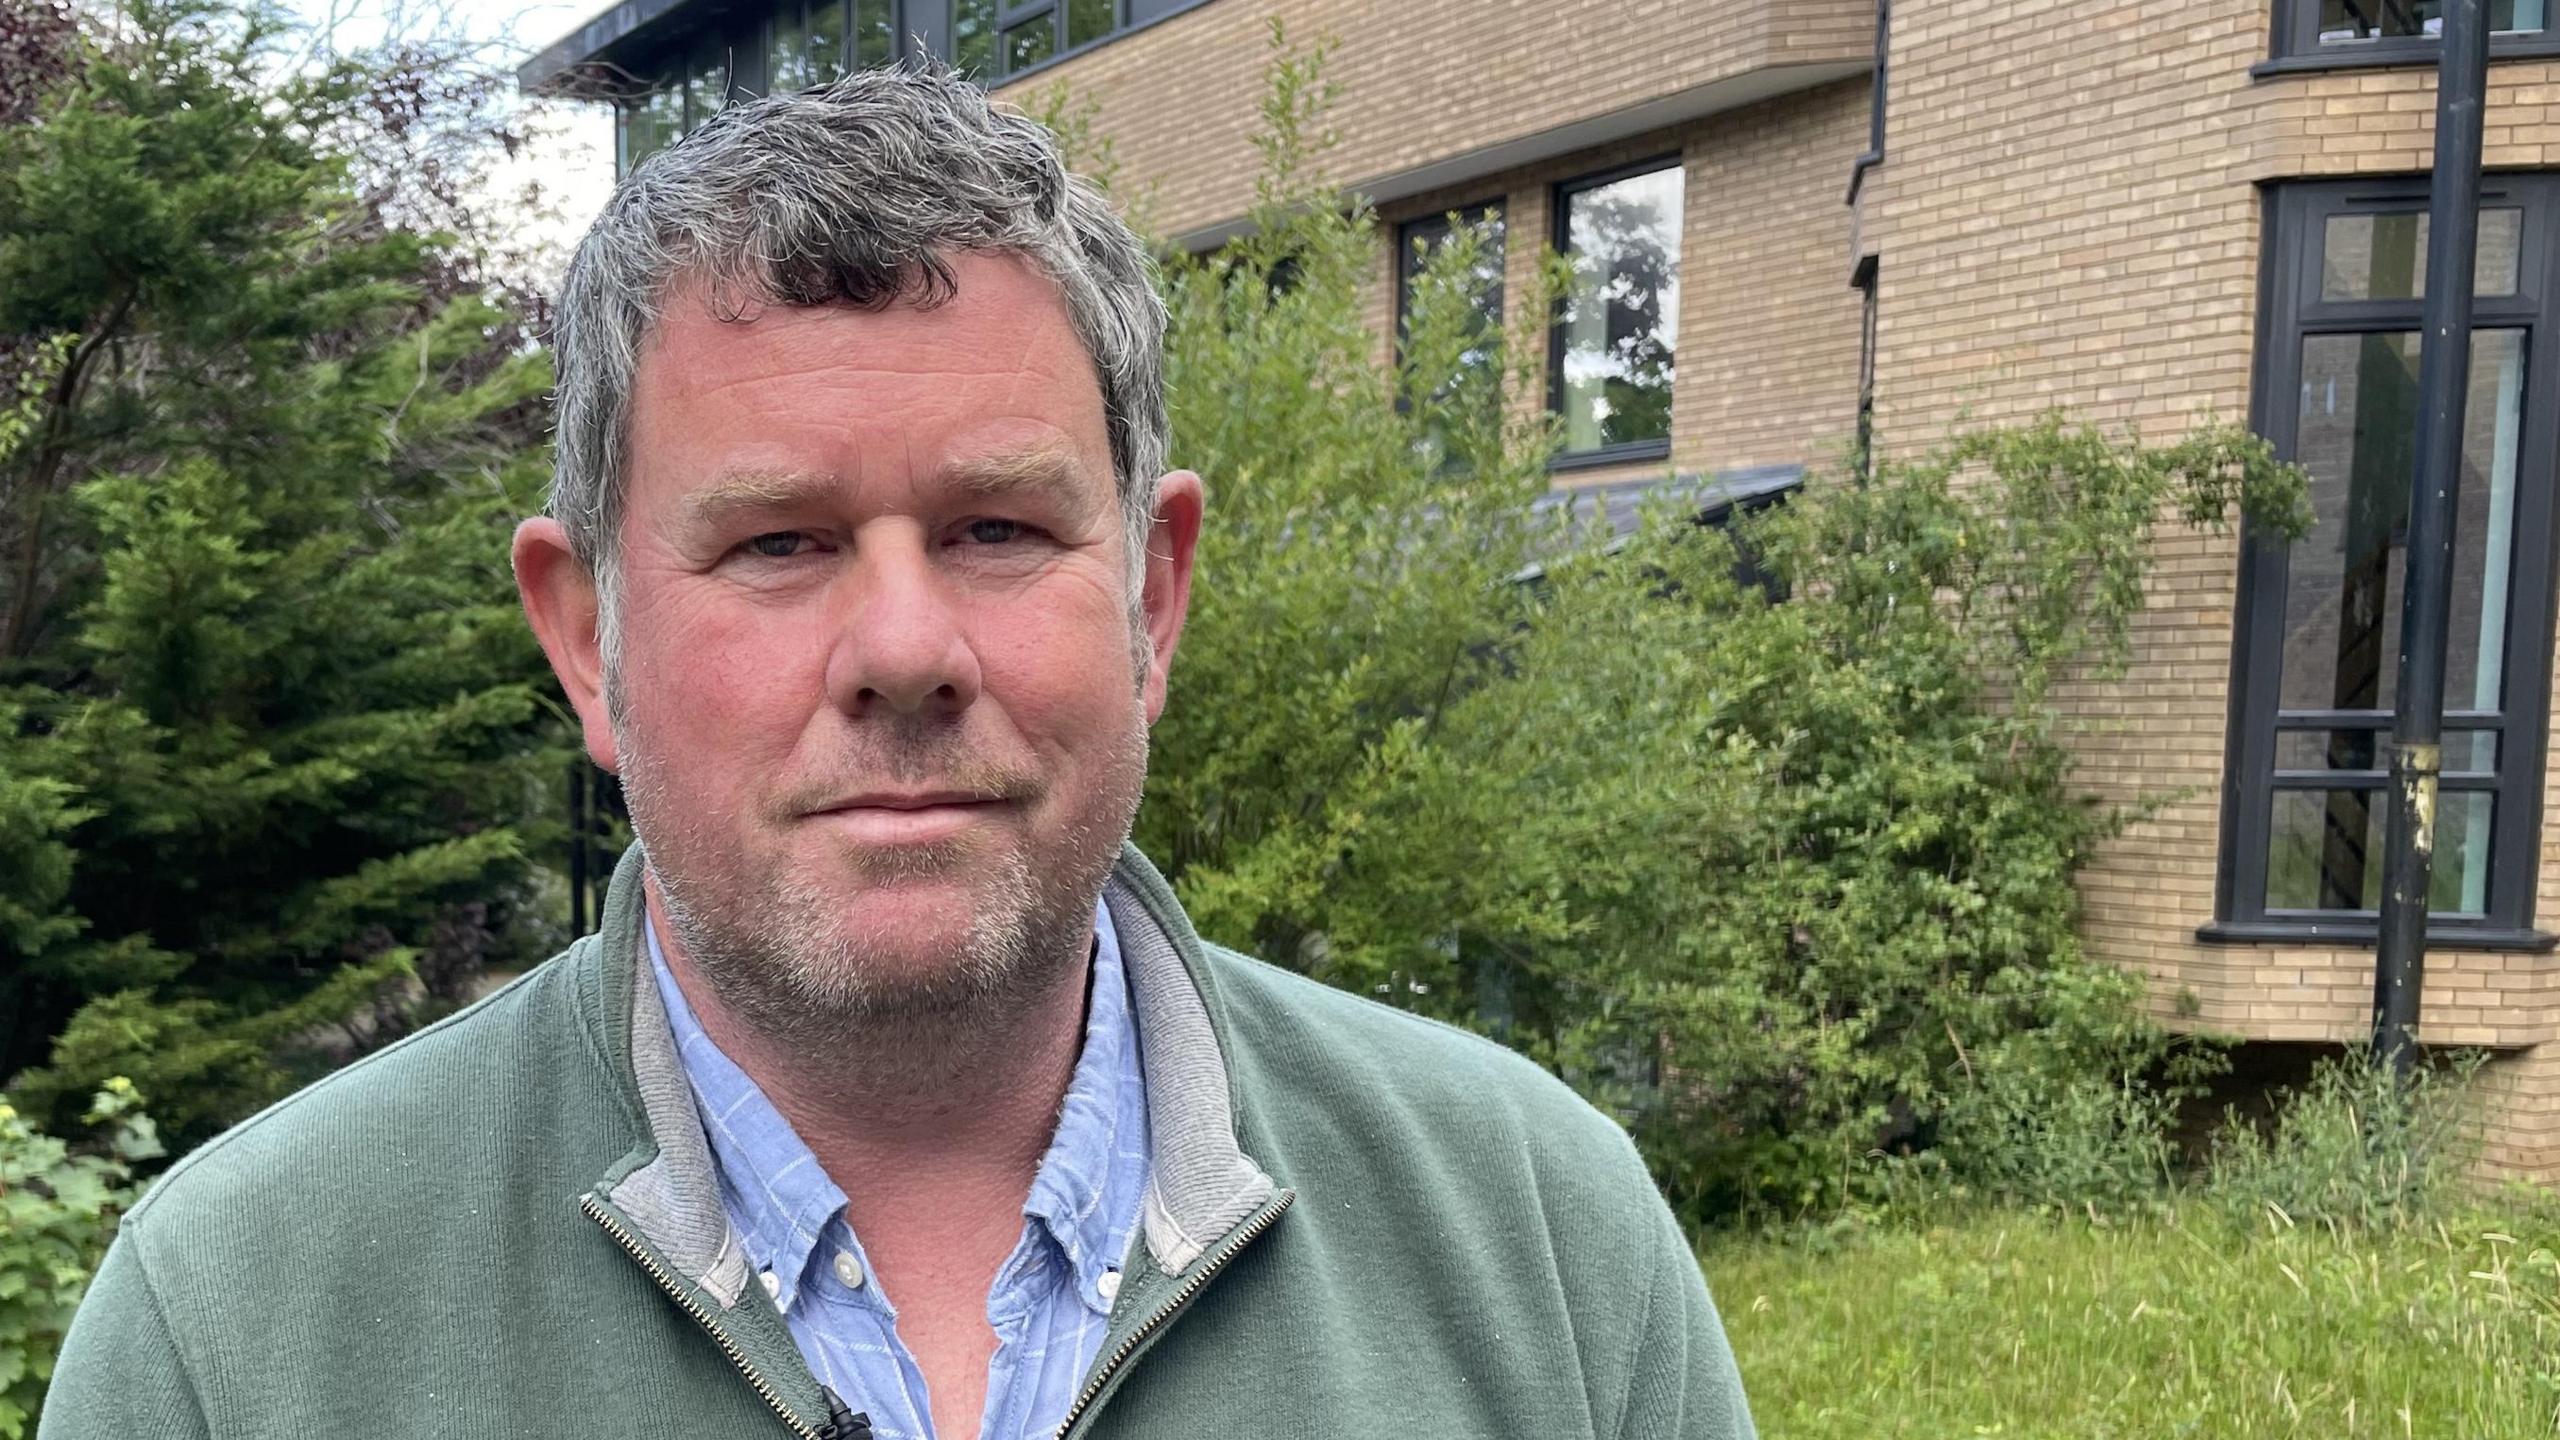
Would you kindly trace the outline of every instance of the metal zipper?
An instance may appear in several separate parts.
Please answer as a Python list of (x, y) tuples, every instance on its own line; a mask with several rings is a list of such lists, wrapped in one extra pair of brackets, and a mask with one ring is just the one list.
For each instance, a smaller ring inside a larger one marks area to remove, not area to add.
[(824, 1440), (819, 1430), (808, 1425), (793, 1413), (754, 1365), (712, 1318), (602, 1207), (593, 1194), (580, 1197), (580, 1208), (638, 1262), (651, 1278), (707, 1332), (758, 1395), (803, 1440)]
[(1294, 1191), (1282, 1190), (1273, 1203), (1247, 1223), (1225, 1246), (1203, 1261), (1181, 1288), (1161, 1307), (1122, 1341), (1074, 1400), (1052, 1440), (1063, 1440), (1085, 1414), (1111, 1379), (1148, 1338), (1170, 1321), (1229, 1261), (1273, 1225), (1294, 1201)]

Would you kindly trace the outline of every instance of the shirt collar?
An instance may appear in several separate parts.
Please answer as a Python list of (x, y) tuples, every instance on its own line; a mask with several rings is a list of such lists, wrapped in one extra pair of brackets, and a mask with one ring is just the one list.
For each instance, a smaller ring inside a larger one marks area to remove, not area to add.
[(1103, 1276), (1119, 1270), (1139, 1211), (1147, 1161), (1147, 1121), (1140, 1050), (1123, 959), (1108, 907), (1098, 903), (1084, 1042), (1050, 1143), (1036, 1174), (1023, 1211), (1044, 1229), (1067, 1263), (1079, 1296), (1090, 1306), (1107, 1314), (1112, 1300)]
[[(1112, 1299), (1104, 1276), (1119, 1269), (1134, 1226), (1146, 1177), (1148, 1134), (1140, 1045), (1121, 951), (1108, 906), (1097, 903), (1085, 1035), (1053, 1136), (1035, 1174), (1024, 1208), (1066, 1262), (1078, 1296), (1090, 1307), (1107, 1314)], [(778, 1304), (790, 1311), (831, 1223), (843, 1214), (847, 1198), (761, 1089), (705, 1032), (667, 966), (653, 922), (644, 920), (645, 949), (721, 1180), (723, 1199), (751, 1262), (776, 1277)]]

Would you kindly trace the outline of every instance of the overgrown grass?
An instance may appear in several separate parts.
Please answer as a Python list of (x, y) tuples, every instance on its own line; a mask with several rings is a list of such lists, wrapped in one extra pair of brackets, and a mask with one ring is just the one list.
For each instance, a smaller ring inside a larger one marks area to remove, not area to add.
[(2547, 1437), (2560, 1433), (2560, 1218), (2375, 1232), (2298, 1226), (2270, 1212), (2256, 1233), (2235, 1232), (2219, 1207), (2189, 1202), (2111, 1227), (2019, 1211), (1993, 1211), (1924, 1228), (1837, 1227), (1710, 1240), (1703, 1253), (1763, 1434), (1788, 1440), (1874, 1440), (1878, 1437), (2175, 1437), (2200, 1436)]

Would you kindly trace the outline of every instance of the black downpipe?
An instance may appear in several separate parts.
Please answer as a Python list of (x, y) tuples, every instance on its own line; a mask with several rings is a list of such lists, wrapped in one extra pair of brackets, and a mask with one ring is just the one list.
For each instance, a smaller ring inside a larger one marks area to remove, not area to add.
[(2405, 1080), (2415, 1064), (2436, 822), (2454, 533), (2468, 384), (2488, 40), (2484, 0), (2444, 0), (2434, 158), (2431, 178), (2415, 473), (2410, 506), (2376, 974), (2371, 1058)]

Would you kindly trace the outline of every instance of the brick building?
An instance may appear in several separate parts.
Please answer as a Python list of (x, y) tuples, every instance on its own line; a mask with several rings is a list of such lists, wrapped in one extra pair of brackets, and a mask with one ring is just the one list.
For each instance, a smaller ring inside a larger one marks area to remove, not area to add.
[[(1502, 217), (1508, 293), (1523, 294), (1544, 244), (1627, 281), (1642, 302), (1558, 324), (1550, 401), (1567, 419), (1558, 486), (1613, 486), (1672, 470), (1755, 483), (1830, 454), (1866, 423), (1881, 447), (1925, 445), (1957, 415), (2017, 419), (2049, 406), (2165, 439), (2209, 416), (2243, 417), (2313, 471), (2318, 527), (2300, 543), (2166, 529), (2131, 673), (2067, 697), (2103, 727), (2082, 773), (2100, 794), (2182, 796), (2111, 844), (2085, 875), (2092, 947), (2149, 975), (2163, 1015), (2257, 1040), (2262, 1057), (2362, 1039), (2369, 1021), (2383, 782), (2412, 433), (2437, 6), (2427, 0), (2223, 0), (2172, 8), (2013, 0), (1395, 0), (626, 0), (522, 67), (527, 88), (614, 96), (621, 164), (670, 141), (729, 97), (928, 52), (1017, 95), (1057, 81), (1091, 104), (1127, 175), (1153, 183), (1156, 229), (1194, 248), (1231, 235), (1250, 203), (1267, 20), (1340, 39), (1331, 172), (1378, 206), (1380, 343), (1392, 330), (1398, 260), (1453, 211)], [(2546, 832), (2553, 611), (2555, 439), (2560, 407), (2560, 29), (2541, 0), (2495, 0), (2474, 363), (2462, 490), (2439, 867), (2423, 1035), (2430, 1043), (2490, 1046), (2492, 1159), (2516, 1172), (2560, 1173), (2560, 837)]]

